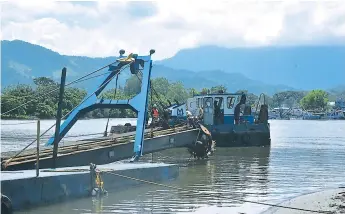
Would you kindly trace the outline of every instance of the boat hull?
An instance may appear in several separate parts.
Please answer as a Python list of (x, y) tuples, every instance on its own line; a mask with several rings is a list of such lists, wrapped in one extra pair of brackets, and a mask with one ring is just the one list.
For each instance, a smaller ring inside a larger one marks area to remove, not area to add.
[(211, 126), (207, 127), (211, 130), (212, 137), (216, 142), (216, 147), (253, 147), (270, 146), (271, 142), (270, 133), (270, 127), (269, 123), (265, 124), (242, 124), (236, 125), (230, 126), (232, 125), (225, 125)]

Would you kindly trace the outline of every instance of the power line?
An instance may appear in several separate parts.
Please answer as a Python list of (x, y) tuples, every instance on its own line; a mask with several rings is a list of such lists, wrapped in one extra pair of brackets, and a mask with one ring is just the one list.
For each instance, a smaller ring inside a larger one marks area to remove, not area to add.
[[(90, 73), (79, 78), (65, 85), (66, 86), (68, 86), (77, 83), (82, 82), (81, 80), (107, 67), (115, 63), (115, 62), (112, 63), (107, 65)], [(2, 115), (0, 116), (5, 115), (25, 105), (37, 100), (37, 98), (36, 98), (29, 100), (29, 101), (22, 104), (1, 114)], [(55, 89), (50, 91), (46, 93), (45, 93), (41, 96), (40, 97), (48, 95), (59, 90), (59, 88), (57, 88)], [(91, 77), (93, 78), (97, 77), (96, 75), (95, 77)], [(86, 80), (90, 79), (92, 78), (89, 78)]]
[[(118, 80), (119, 74), (117, 74), (116, 77), (115, 86), (114, 95), (114, 99), (116, 99), (117, 91)], [(104, 135), (105, 137), (107, 134), (108, 126), (110, 118), (110, 112), (109, 110), (108, 117), (105, 130)], [(112, 98), (111, 101), (109, 102), (112, 102)]]
[(95, 78), (101, 76), (112, 73), (114, 71), (108, 71), (110, 72), (105, 72), (105, 73), (93, 76), (90, 77), (82, 80), (77, 81), (76, 83), (84, 82), (84, 81)]
[[(83, 80), (81, 80), (79, 81), (74, 83), (78, 83), (91, 79), (101, 76), (111, 73), (112, 71), (111, 72), (107, 72), (102, 74), (96, 75)], [(37, 123), (35, 122), (22, 122), (18, 123), (4, 124), (0, 124), (3, 125), (17, 125), (24, 124)], [(66, 86), (70, 85), (72, 84), (68, 84)], [(5, 111), (4, 115), (6, 113)], [(53, 92), (56, 90), (52, 91)]]
[[(69, 86), (70, 85), (75, 84), (89, 80), (94, 78), (108, 74), (112, 72), (113, 71), (108, 71), (110, 72), (106, 72), (98, 75), (92, 76), (88, 78), (80, 80), (74, 82), (74, 81), (65, 85), (65, 86)], [(15, 96), (7, 96), (5, 97), (10, 97), (16, 99), (14, 100), (18, 100), (24, 98), (33, 96), (34, 94), (32, 95), (28, 95), (19, 97)], [(46, 93), (48, 93), (57, 91), (59, 88), (59, 86), (57, 86), (57, 89), (55, 89), (49, 92)], [(6, 101), (8, 102), (1, 102), (1, 105), (7, 103), (11, 102), (11, 100)]]

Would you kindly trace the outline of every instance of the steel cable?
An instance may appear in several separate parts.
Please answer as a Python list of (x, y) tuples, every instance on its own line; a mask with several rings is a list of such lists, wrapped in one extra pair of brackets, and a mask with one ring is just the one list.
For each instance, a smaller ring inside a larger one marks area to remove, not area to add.
[[(96, 89), (96, 91), (91, 94), (86, 98), (78, 105), (76, 106), (70, 111), (61, 118), (63, 119), (73, 111), (80, 105), (86, 101), (88, 99), (95, 94), (97, 90), (101, 88), (110, 82), (115, 76), (113, 76)], [(38, 140), (36, 139), (35, 139), (21, 150), (18, 152), (12, 157), (5, 161), (4, 165), (5, 169), (6, 167), (11, 161), (11, 160), (15, 158), (30, 146)], [(41, 137), (54, 127), (57, 124), (55, 123), (42, 134), (39, 136)], [(130, 62), (120, 69), (119, 73), (131, 64), (133, 62)], [(99, 71), (101, 69), (99, 69), (95, 71)]]

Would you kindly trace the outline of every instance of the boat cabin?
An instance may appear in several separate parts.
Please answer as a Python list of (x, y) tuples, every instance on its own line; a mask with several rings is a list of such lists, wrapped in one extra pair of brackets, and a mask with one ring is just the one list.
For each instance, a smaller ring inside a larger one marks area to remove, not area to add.
[(166, 109), (170, 111), (171, 118), (175, 118), (186, 119), (186, 105), (184, 104), (175, 104), (171, 106)]
[[(197, 95), (192, 98), (188, 98), (186, 105), (186, 109), (191, 112), (193, 116), (199, 116), (201, 109), (203, 112), (203, 123), (206, 125), (216, 125), (229, 124), (234, 125), (235, 114), (234, 116), (236, 106), (240, 101), (243, 94), (241, 93), (220, 93), (218, 94), (213, 94)], [(244, 115), (239, 116), (241, 121), (245, 121), (249, 123), (254, 123), (254, 116), (250, 112), (246, 115), (245, 111)]]

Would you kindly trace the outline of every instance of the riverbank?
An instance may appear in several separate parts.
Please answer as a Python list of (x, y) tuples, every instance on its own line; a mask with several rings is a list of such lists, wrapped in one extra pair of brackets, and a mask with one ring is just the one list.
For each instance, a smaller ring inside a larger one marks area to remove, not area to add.
[[(345, 188), (337, 188), (335, 189), (325, 190), (299, 196), (288, 200), (278, 205), (288, 207), (299, 208), (307, 210), (312, 210), (322, 212), (328, 211), (335, 214), (340, 213), (345, 213)], [(305, 211), (274, 207), (269, 209), (261, 214), (298, 214), (311, 213), (306, 211)]]

